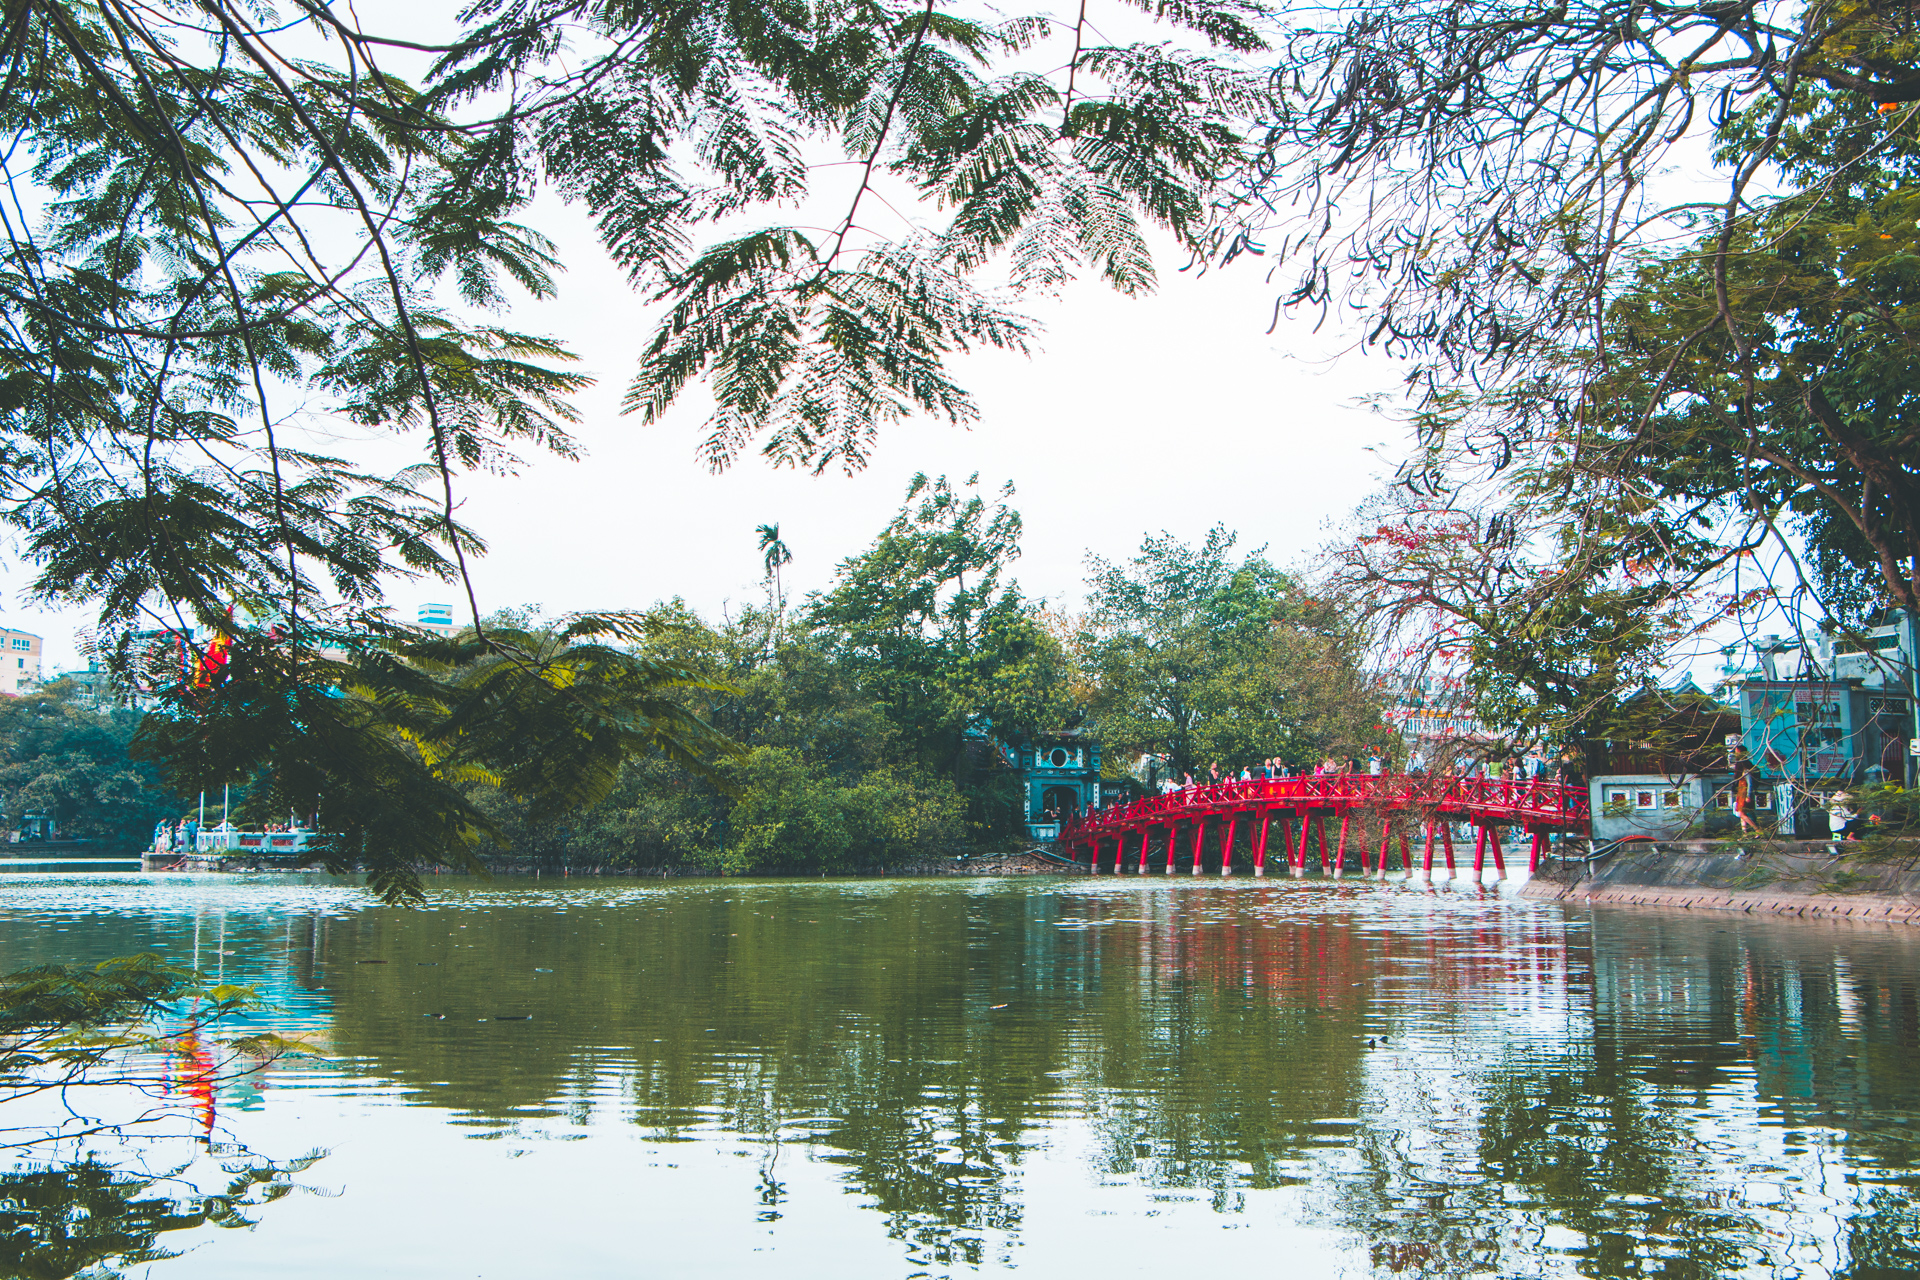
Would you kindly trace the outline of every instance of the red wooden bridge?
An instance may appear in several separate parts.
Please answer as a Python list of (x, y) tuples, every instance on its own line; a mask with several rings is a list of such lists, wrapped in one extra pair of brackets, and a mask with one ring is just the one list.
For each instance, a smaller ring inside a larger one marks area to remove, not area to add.
[[(1473, 855), (1474, 880), (1479, 881), (1489, 850), (1499, 877), (1505, 877), (1501, 830), (1519, 829), (1531, 835), (1530, 871), (1536, 868), (1550, 832), (1587, 833), (1590, 801), (1585, 787), (1546, 781), (1400, 775), (1332, 774), (1216, 783), (1083, 813), (1063, 825), (1059, 849), (1097, 874), (1110, 842), (1116, 875), (1132, 852), (1140, 874), (1148, 873), (1156, 834), (1163, 835), (1166, 874), (1175, 873), (1185, 841), (1194, 875), (1201, 873), (1210, 830), (1215, 836), (1220, 873), (1232, 874), (1236, 831), (1246, 825), (1254, 875), (1264, 876), (1270, 837), (1276, 834), (1293, 875), (1303, 876), (1310, 861), (1336, 877), (1349, 865), (1349, 843), (1356, 845), (1360, 872), (1385, 876), (1396, 846), (1402, 871), (1413, 874), (1412, 837), (1422, 838), (1420, 873), (1430, 879), (1437, 844), (1450, 878), (1454, 871), (1453, 827), (1468, 823), (1478, 832)], [(1337, 818), (1337, 843), (1329, 836)]]

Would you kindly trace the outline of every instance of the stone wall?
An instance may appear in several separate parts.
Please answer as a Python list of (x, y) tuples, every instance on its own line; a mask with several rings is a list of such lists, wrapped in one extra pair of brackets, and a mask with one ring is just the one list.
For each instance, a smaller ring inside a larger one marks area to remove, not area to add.
[(1861, 847), (1840, 846), (1841, 856), (1832, 856), (1835, 846), (1825, 841), (1739, 844), (1716, 842), (1658, 843), (1643, 849), (1626, 849), (1592, 866), (1576, 861), (1543, 868), (1519, 892), (1529, 899), (1656, 906), (1830, 918), (1847, 918), (1920, 923), (1920, 844), (1883, 842)]

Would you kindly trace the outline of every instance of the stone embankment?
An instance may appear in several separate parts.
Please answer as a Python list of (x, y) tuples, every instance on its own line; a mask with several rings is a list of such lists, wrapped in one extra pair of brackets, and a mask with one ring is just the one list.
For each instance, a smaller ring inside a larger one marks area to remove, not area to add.
[(1544, 867), (1518, 891), (1523, 898), (1577, 903), (1601, 903), (1920, 924), (1920, 844), (1910, 841), (1836, 845), (1826, 841), (1735, 844), (1718, 841), (1653, 843), (1642, 847), (1629, 846), (1598, 863), (1571, 861)]

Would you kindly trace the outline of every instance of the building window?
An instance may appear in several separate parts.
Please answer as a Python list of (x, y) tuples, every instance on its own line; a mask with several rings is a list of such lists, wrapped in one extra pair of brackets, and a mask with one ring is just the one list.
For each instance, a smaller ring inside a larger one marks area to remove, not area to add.
[(25, 665), (25, 659), (21, 658), (17, 660), (17, 667), (23, 669)]
[(1662, 807), (1671, 808), (1679, 808), (1681, 803), (1679, 790), (1667, 790), (1662, 792), (1661, 801)]
[(15, 637), (11, 639), (11, 648), (15, 650), (31, 650), (32, 642), (31, 638)]
[(1715, 795), (1714, 800), (1715, 807), (1725, 810), (1731, 810), (1733, 798), (1730, 790), (1722, 790)]
[(1753, 809), (1761, 811), (1771, 811), (1774, 806), (1774, 798), (1771, 790), (1757, 790), (1753, 796)]
[(1630, 803), (1631, 793), (1626, 790), (1609, 789), (1605, 794), (1605, 806), (1616, 808), (1624, 808)]
[(1655, 792), (1649, 789), (1636, 791), (1634, 805), (1636, 809), (1650, 810), (1656, 808), (1655, 797)]

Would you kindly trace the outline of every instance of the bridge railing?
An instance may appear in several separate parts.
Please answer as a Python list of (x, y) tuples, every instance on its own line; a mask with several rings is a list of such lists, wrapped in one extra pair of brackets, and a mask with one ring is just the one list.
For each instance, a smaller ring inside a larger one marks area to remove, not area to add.
[(1129, 829), (1245, 809), (1282, 808), (1337, 811), (1357, 808), (1422, 811), (1435, 817), (1541, 828), (1578, 828), (1589, 822), (1590, 799), (1586, 787), (1546, 780), (1474, 778), (1441, 775), (1331, 774), (1220, 782), (1137, 799), (1126, 804), (1088, 811), (1065, 823), (1059, 835), (1063, 844), (1119, 828)]

